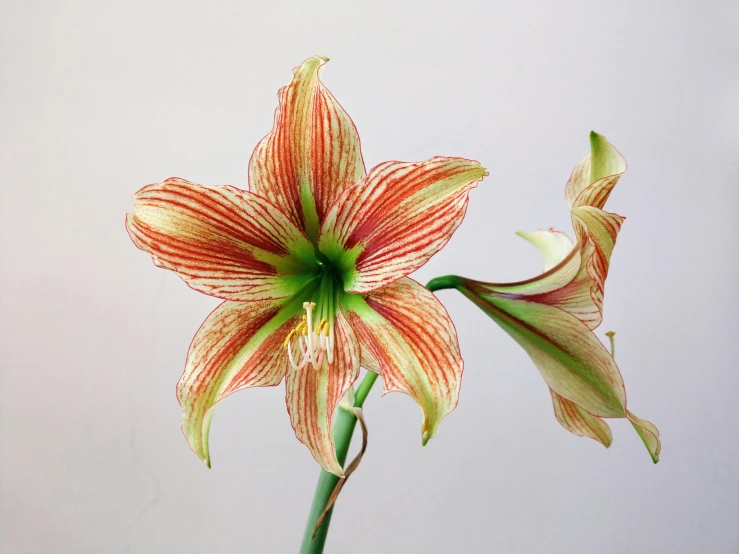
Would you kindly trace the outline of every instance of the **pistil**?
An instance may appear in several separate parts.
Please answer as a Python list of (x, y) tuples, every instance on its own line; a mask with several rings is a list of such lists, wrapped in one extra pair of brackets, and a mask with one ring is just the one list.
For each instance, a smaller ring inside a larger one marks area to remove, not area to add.
[(290, 331), (284, 342), (287, 352), (290, 365), (294, 370), (301, 370), (309, 364), (316, 370), (321, 367), (325, 358), (328, 364), (332, 364), (334, 359), (334, 329), (333, 322), (335, 314), (335, 302), (333, 280), (330, 275), (323, 275), (321, 282), (317, 302), (307, 301), (302, 304), (306, 312), (299, 323)]

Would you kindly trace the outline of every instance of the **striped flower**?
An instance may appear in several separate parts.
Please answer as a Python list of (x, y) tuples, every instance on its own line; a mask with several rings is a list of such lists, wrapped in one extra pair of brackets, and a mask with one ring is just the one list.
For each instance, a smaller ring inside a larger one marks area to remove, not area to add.
[[(658, 461), (660, 447), (659, 432), (653, 424), (637, 417), (627, 410), (624, 382), (614, 359), (592, 331), (601, 323), (605, 280), (616, 239), (624, 218), (603, 210), (608, 197), (626, 168), (625, 158), (602, 136), (591, 132), (591, 154), (578, 164), (567, 183), (565, 196), (570, 208), (576, 241), (572, 241), (566, 234), (552, 229), (518, 234), (533, 244), (544, 257), (544, 272), (538, 277), (521, 282), (502, 284), (480, 282), (454, 276), (438, 278), (428, 284), (433, 290), (454, 286), (470, 299), (517, 341), (527, 352), (549, 386), (556, 418), (568, 430), (577, 435), (593, 438), (608, 447), (612, 440), (611, 430), (603, 418), (628, 418), (644, 442), (654, 462)], [(436, 287), (434, 281), (446, 284)]]
[(193, 451), (210, 465), (208, 434), (215, 404), (230, 394), (246, 387), (274, 386), (285, 380), (287, 409), (296, 435), (325, 470), (342, 476), (331, 434), (332, 415), (338, 403), (357, 378), (361, 366), (382, 375), (385, 391), (402, 391), (413, 397), (423, 410), (422, 441), (433, 438), (440, 420), (456, 406), (463, 366), (455, 330), (444, 308), (431, 293), (407, 276), (444, 246), (463, 219), (470, 191), (487, 172), (476, 162), (465, 159), (436, 157), (420, 163), (384, 162), (366, 173), (355, 125), (319, 79), (326, 58), (313, 57), (294, 70), (291, 82), (281, 89), (273, 129), (255, 148), (249, 164), (249, 192), (229, 186), (207, 187), (176, 178), (142, 188), (134, 197), (134, 212), (126, 217), (127, 230), (137, 247), (150, 253), (156, 265), (174, 271), (193, 289), (224, 300), (207, 318), (193, 339), (176, 393), (183, 410), (183, 431)]

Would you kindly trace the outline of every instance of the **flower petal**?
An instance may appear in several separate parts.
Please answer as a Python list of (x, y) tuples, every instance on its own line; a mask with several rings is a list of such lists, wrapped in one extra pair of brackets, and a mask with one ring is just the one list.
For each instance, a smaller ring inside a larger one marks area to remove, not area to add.
[(265, 197), (284, 210), (293, 223), (306, 231), (313, 241), (317, 237), (320, 221), (341, 192), (364, 177), (365, 171), (357, 130), (348, 115), (320, 81), (320, 74), (327, 58), (311, 57), (294, 69), (292, 81), (278, 92), (279, 105), (276, 111), (273, 129), (256, 147), (249, 164), (249, 176), (250, 190)]
[(326, 359), (317, 371), (309, 365), (301, 370), (288, 370), (286, 377), (286, 402), (292, 425), (298, 439), (308, 447), (316, 460), (324, 470), (339, 476), (343, 476), (343, 470), (336, 457), (335, 448), (332, 436), (332, 420), (335, 409), (348, 389), (357, 379), (359, 372), (359, 346), (356, 338), (344, 315), (339, 311), (334, 322), (335, 338), (335, 348), (333, 364), (329, 365)]
[(576, 404), (570, 401), (550, 390), (552, 398), (555, 416), (562, 426), (573, 434), (591, 438), (601, 443), (607, 448), (612, 444), (612, 434), (609, 426), (602, 418), (591, 415)]
[(627, 411), (627, 417), (639, 435), (646, 447), (654, 463), (658, 463), (661, 450), (661, 443), (659, 431), (651, 422), (639, 418), (632, 413)]
[(552, 390), (593, 415), (604, 417), (625, 417), (626, 397), (622, 378), (617, 366), (607, 350), (587, 326), (574, 316), (556, 307), (533, 303), (526, 300), (506, 298), (486, 291), (486, 284), (463, 279), (459, 289), (516, 340), (527, 352)]
[[(577, 317), (592, 330), (601, 323), (605, 282), (616, 237), (625, 218), (593, 207), (583, 206), (572, 210), (572, 216), (581, 228), (578, 245), (555, 266), (536, 278), (514, 283), (489, 283), (485, 285), (486, 291), (520, 298), (530, 302), (557, 307)], [(567, 235), (551, 230), (519, 234), (534, 244), (542, 253), (549, 266), (565, 251)]]
[(425, 414), (421, 430), (423, 445), (434, 436), (439, 423), (457, 404), (463, 368), (455, 328), (445, 309), (432, 293), (411, 279), (404, 278), (387, 286), (360, 297), (356, 295), (349, 295), (345, 298), (349, 319), (360, 342), (370, 357), (362, 359), (363, 366), (369, 360), (382, 374), (385, 392), (398, 391), (404, 392), (414, 398)]
[(486, 283), (487, 288), (509, 296), (530, 298), (561, 290), (573, 281), (582, 272), (583, 262), (583, 256), (580, 248), (574, 248), (559, 264), (538, 276), (527, 280), (509, 283)]
[[(556, 304), (583, 320), (592, 330), (598, 326), (602, 320), (605, 283), (609, 269), (611, 257), (618, 233), (625, 218), (589, 205), (572, 209), (572, 219), (578, 221), (581, 237), (581, 243), (585, 244), (582, 256), (585, 262), (578, 276), (573, 281), (566, 291), (560, 291), (566, 295)], [(590, 301), (588, 301), (583, 293), (586, 285), (589, 285)]]
[(543, 272), (546, 272), (558, 265), (570, 254), (575, 246), (575, 244), (567, 234), (551, 228), (548, 230), (539, 230), (532, 232), (524, 232), (520, 231), (515, 234), (523, 238), (535, 246), (542, 256), (544, 263)]
[(444, 246), (463, 219), (468, 199), (468, 193), (487, 172), (476, 162), (460, 158), (436, 157), (419, 163), (386, 162), (374, 168), (362, 182), (346, 190), (339, 198), (324, 221), (319, 239), (319, 248), (341, 272), (346, 291), (355, 293), (371, 291), (407, 275), (422, 266), (430, 257)]
[(185, 370), (177, 386), (177, 395), (183, 410), (183, 431), (194, 452), (210, 466), (208, 435), (214, 408), (219, 401), (235, 391), (249, 387), (275, 386), (279, 384), (285, 374), (288, 362), (283, 342), (287, 334), (300, 319), (302, 312), (301, 299), (294, 299), (281, 306), (272, 301), (234, 302), (227, 301), (218, 306), (208, 317), (197, 332), (189, 348)]
[(609, 143), (605, 137), (592, 131), (590, 135), (591, 149), (591, 154), (582, 160), (573, 171), (567, 184), (565, 195), (570, 208), (575, 208), (581, 206), (592, 206), (598, 208), (603, 208), (612, 190), (627, 167), (625, 160), (615, 147)]
[(127, 214), (126, 225), (130, 236), (137, 247), (150, 253), (156, 265), (175, 271), (192, 289), (227, 300), (260, 300), (286, 297), (298, 290), (307, 281), (305, 275), (315, 273), (316, 265), (313, 247), (301, 231), (276, 208), (261, 197), (229, 186), (206, 187), (173, 177), (162, 183), (146, 186), (134, 196), (134, 214)]

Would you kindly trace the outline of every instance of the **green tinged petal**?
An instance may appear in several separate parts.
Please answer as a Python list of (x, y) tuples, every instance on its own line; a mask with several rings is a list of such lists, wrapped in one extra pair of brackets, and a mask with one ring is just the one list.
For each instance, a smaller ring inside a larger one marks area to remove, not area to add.
[(591, 154), (591, 159), (590, 182), (593, 183), (603, 178), (623, 172), (625, 169), (622, 156), (604, 136), (599, 134), (592, 130), (590, 134)]
[(553, 405), (556, 418), (565, 429), (578, 436), (588, 437), (602, 443), (607, 449), (612, 444), (612, 433), (610, 427), (602, 418), (591, 415), (576, 404), (562, 397), (550, 389)]
[(661, 443), (659, 431), (651, 422), (639, 418), (632, 413), (627, 411), (627, 417), (639, 435), (647, 449), (654, 463), (658, 463), (661, 450)]
[(188, 351), (186, 367), (177, 387), (177, 394), (183, 413), (183, 431), (193, 451), (210, 467), (209, 430), (216, 404), (237, 390), (250, 387), (274, 386), (282, 382), (288, 362), (283, 342), (288, 333), (300, 320), (304, 312), (302, 304), (315, 288), (315, 283), (310, 283), (290, 299), (275, 301), (235, 302), (225, 301), (210, 314), (196, 334)]
[(543, 272), (548, 271), (556, 266), (566, 258), (571, 252), (575, 246), (574, 242), (565, 233), (552, 229), (547, 230), (540, 230), (532, 232), (527, 232), (519, 231), (516, 234), (530, 243), (540, 252), (544, 262)]
[(457, 288), (495, 321), (525, 349), (551, 389), (555, 415), (563, 426), (576, 435), (590, 437), (609, 447), (611, 441), (611, 430), (601, 417), (629, 418), (656, 463), (659, 456), (660, 442), (658, 429), (649, 422), (638, 418), (626, 410), (626, 398), (623, 381), (613, 358), (592, 331), (601, 323), (605, 283), (615, 243), (624, 218), (602, 209), (626, 168), (624, 157), (601, 135), (591, 132), (591, 153), (575, 167), (566, 185), (565, 196), (570, 209), (577, 242), (573, 244), (564, 234), (552, 230), (518, 234), (538, 248), (545, 259), (544, 273), (534, 278), (513, 283), (488, 283), (452, 276), (435, 279), (429, 285), (432, 289)]
[(385, 392), (397, 391), (406, 393), (416, 401), (423, 411), (421, 434), (423, 446), (433, 437), (440, 422), (457, 404), (463, 366), (454, 326), (445, 309), (430, 291), (408, 278), (402, 279), (364, 295), (343, 294), (341, 303), (361, 345), (362, 366), (382, 374)]
[(625, 392), (619, 371), (608, 351), (581, 321), (561, 309), (531, 302), (485, 294), (479, 285), (464, 281), (459, 290), (476, 304), (525, 349), (552, 390), (581, 407), (591, 414), (604, 417), (625, 417)]

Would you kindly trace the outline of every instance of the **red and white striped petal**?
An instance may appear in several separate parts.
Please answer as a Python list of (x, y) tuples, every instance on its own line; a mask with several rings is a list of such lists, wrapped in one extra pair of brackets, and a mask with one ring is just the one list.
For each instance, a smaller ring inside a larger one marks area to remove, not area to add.
[(565, 429), (578, 436), (589, 437), (601, 443), (607, 448), (612, 444), (612, 435), (610, 427), (602, 418), (591, 415), (576, 404), (559, 395), (550, 389), (554, 411), (556, 418)]
[(193, 451), (210, 466), (208, 435), (215, 404), (233, 392), (248, 387), (274, 386), (280, 383), (285, 373), (288, 362), (283, 342), (287, 334), (300, 320), (303, 304), (293, 301), (282, 306), (270, 301), (240, 302), (225, 301), (209, 315), (196, 334), (189, 348), (185, 370), (177, 386), (177, 395), (183, 410), (183, 431)]
[(501, 294), (518, 296), (532, 302), (560, 308), (575, 316), (593, 330), (602, 322), (602, 311), (605, 281), (617, 235), (625, 218), (602, 209), (611, 191), (626, 168), (625, 159), (604, 137), (593, 132), (591, 136), (591, 155), (586, 158), (574, 169), (566, 188), (566, 196), (571, 208), (571, 216), (577, 240), (576, 245), (563, 233), (552, 230), (518, 234), (533, 244), (543, 255), (545, 262), (544, 274), (532, 279), (514, 283), (488, 284), (488, 288)]
[(435, 435), (439, 423), (457, 404), (463, 368), (455, 328), (445, 309), (432, 293), (411, 279), (405, 278), (361, 297), (349, 294), (345, 301), (350, 321), (363, 348), (362, 365), (382, 374), (385, 392), (400, 391), (410, 395), (422, 408), (424, 415), (421, 431), (423, 445)]
[(310, 238), (315, 240), (321, 220), (342, 191), (362, 179), (365, 174), (359, 139), (355, 126), (345, 111), (320, 81), (320, 72), (328, 59), (313, 56), (294, 69), (292, 81), (278, 92), (279, 104), (276, 111), (273, 129), (256, 147), (249, 164), (249, 178), (250, 190), (265, 197), (281, 208), (295, 225), (305, 230)]
[[(578, 276), (568, 287), (569, 291), (560, 291), (568, 294), (571, 298), (561, 297), (557, 305), (569, 311), (578, 317), (592, 329), (598, 326), (602, 320), (605, 283), (609, 270), (610, 260), (618, 234), (625, 218), (616, 214), (607, 212), (595, 207), (584, 206), (572, 209), (572, 218), (579, 222), (581, 241), (584, 245), (583, 254), (584, 265)], [(590, 301), (586, 300), (583, 289), (589, 283)]]
[(462, 279), (459, 289), (495, 321), (527, 352), (549, 386), (554, 392), (576, 404), (593, 415), (604, 417), (625, 417), (626, 396), (623, 381), (617, 366), (610, 354), (588, 327), (574, 316), (556, 307), (535, 303), (528, 299), (519, 299), (500, 296), (497, 291), (489, 292), (486, 284)]
[(346, 291), (362, 293), (379, 288), (409, 274), (417, 269), (446, 244), (462, 220), (467, 207), (468, 193), (487, 173), (477, 162), (460, 158), (435, 157), (419, 163), (386, 162), (374, 168), (362, 182), (346, 190), (339, 198), (324, 221), (319, 239), (319, 248), (341, 272)]
[(343, 476), (343, 470), (336, 457), (335, 448), (332, 436), (332, 420), (335, 409), (349, 388), (357, 379), (360, 367), (360, 354), (357, 339), (343, 314), (338, 312), (334, 321), (335, 347), (333, 363), (329, 364), (326, 357), (317, 371), (310, 365), (298, 370), (289, 369), (286, 376), (286, 402), (292, 426), (298, 439), (307, 446), (316, 460), (324, 470), (339, 476)]
[[(571, 314), (587, 325), (591, 329), (596, 328), (602, 321), (602, 287), (596, 288), (588, 270), (589, 260), (595, 255), (595, 248), (590, 242), (579, 248), (580, 267), (575, 275), (569, 282), (558, 288), (539, 293), (528, 294), (525, 296), (526, 300), (559, 308)], [(593, 289), (601, 291), (600, 296), (594, 296)], [(535, 284), (530, 289), (534, 290)]]
[[(594, 207), (584, 206), (572, 210), (572, 219), (577, 221), (580, 231), (577, 245), (555, 266), (536, 278), (514, 283), (487, 283), (485, 287), (487, 292), (516, 296), (533, 303), (543, 304), (559, 308), (577, 317), (591, 329), (596, 328), (602, 320), (602, 313), (605, 283), (615, 242), (624, 218)], [(566, 248), (565, 235), (556, 231), (539, 231), (535, 233), (519, 234), (534, 244), (545, 257), (546, 266), (557, 261)]]
[(173, 177), (162, 183), (146, 186), (134, 196), (134, 214), (127, 214), (126, 225), (131, 238), (138, 248), (150, 253), (156, 265), (176, 272), (193, 289), (222, 299), (245, 301), (283, 298), (295, 292), (307, 281), (305, 275), (311, 274), (317, 269), (313, 247), (300, 229), (287, 219), (283, 213), (263, 198), (230, 186), (206, 187)]
[(601, 417), (629, 418), (656, 464), (661, 447), (657, 428), (649, 422), (638, 418), (626, 410), (626, 397), (623, 380), (612, 356), (587, 326), (571, 314), (557, 307), (532, 302), (527, 298), (501, 297), (497, 291), (491, 293), (487, 289), (487, 284), (461, 279), (457, 288), (505, 330), (529, 355), (551, 389), (556, 417), (565, 428), (578, 435), (590, 437), (608, 446), (611, 439), (610, 431)]
[(591, 206), (602, 209), (620, 177), (627, 169), (626, 161), (614, 146), (610, 144), (604, 136), (592, 131), (590, 135), (591, 149), (591, 154), (582, 160), (573, 171), (567, 183), (565, 194), (568, 204), (572, 208), (583, 206)]

